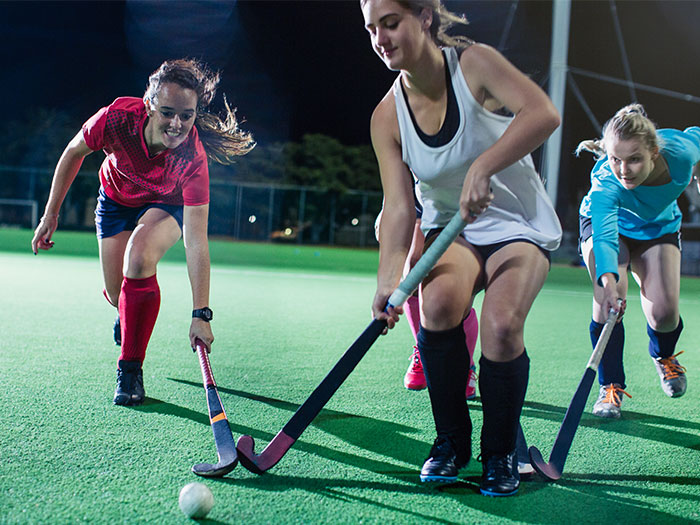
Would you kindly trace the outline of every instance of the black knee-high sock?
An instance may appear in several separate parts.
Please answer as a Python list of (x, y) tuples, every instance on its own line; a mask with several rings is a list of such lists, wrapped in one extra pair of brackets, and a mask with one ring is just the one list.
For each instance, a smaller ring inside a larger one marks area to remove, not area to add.
[(481, 435), (481, 455), (486, 458), (495, 455), (505, 455), (515, 450), (520, 416), (526, 393), (529, 375), (529, 358), (525, 351), (517, 358), (509, 362), (497, 362), (491, 361), (482, 356), (480, 360), (479, 381), (479, 389), (481, 396), (483, 412), (483, 423)]
[(417, 341), (428, 387), (435, 424), (438, 435), (448, 435), (458, 447), (469, 447), (465, 450), (456, 452), (469, 454), (471, 449), (471, 431), (472, 427), (466, 400), (467, 376), (470, 362), (462, 322), (457, 327), (443, 331), (428, 330), (421, 326), (418, 333)]

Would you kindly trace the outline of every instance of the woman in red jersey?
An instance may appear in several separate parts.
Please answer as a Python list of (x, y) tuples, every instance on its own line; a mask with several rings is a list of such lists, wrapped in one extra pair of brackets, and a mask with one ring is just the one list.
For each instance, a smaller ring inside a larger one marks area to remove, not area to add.
[(107, 154), (99, 173), (101, 183), (96, 211), (96, 225), (106, 298), (119, 312), (115, 339), (121, 346), (114, 403), (120, 405), (139, 405), (144, 399), (142, 365), (160, 305), (160, 292), (156, 277), (157, 263), (183, 234), (193, 299), (193, 316), (189, 332), (191, 346), (198, 337), (210, 348), (214, 338), (209, 323), (213, 315), (209, 308), (210, 264), (207, 233), (209, 202), (208, 158), (226, 164), (255, 147), (251, 136), (239, 130), (234, 112), (227, 106), (224, 120), (205, 111), (214, 97), (220, 76), (196, 60), (165, 61), (151, 76), (143, 98), (121, 97), (92, 116), (67, 146), (57, 164), (45, 210), (32, 240), (32, 252), (50, 249), (54, 243), (51, 238), (57, 228), (60, 207), (86, 155), (101, 149)]

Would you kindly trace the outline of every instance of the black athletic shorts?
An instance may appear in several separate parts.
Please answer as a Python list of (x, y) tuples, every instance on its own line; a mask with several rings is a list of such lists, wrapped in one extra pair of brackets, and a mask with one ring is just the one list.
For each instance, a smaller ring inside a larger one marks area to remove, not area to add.
[[(680, 230), (676, 232), (663, 235), (655, 239), (643, 240), (634, 239), (620, 234), (619, 239), (624, 242), (628, 249), (630, 254), (643, 252), (650, 247), (659, 244), (671, 244), (677, 247), (681, 250), (681, 233)], [(578, 253), (583, 258), (581, 245), (592, 236), (592, 223), (591, 218), (579, 215), (579, 234)]]
[[(491, 255), (505, 246), (517, 242), (524, 242), (532, 244), (538, 248), (544, 255), (550, 264), (551, 266), (551, 253), (532, 241), (524, 238), (515, 238), (509, 240), (487, 245), (479, 245), (469, 244), (479, 253), (485, 265), (487, 260)], [(434, 228), (429, 231), (426, 236), (426, 242), (441, 232), (443, 228)], [(466, 240), (463, 232), (459, 235)]]

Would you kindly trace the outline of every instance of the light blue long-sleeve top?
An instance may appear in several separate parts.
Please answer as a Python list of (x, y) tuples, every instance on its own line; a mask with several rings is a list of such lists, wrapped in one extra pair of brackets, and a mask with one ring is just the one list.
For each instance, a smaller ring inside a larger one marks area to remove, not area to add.
[(603, 273), (612, 273), (618, 278), (619, 235), (639, 240), (651, 240), (680, 230), (682, 215), (677, 203), (677, 198), (691, 182), (693, 166), (700, 161), (700, 127), (694, 126), (681, 131), (674, 129), (661, 129), (657, 131), (661, 144), (661, 153), (669, 168), (671, 182), (660, 186), (639, 186), (631, 190), (624, 188), (612, 172), (607, 156), (600, 158), (591, 171), (591, 189), (583, 199), (579, 212), (582, 216), (592, 218), (593, 248), (596, 264), (596, 279), (599, 284)]

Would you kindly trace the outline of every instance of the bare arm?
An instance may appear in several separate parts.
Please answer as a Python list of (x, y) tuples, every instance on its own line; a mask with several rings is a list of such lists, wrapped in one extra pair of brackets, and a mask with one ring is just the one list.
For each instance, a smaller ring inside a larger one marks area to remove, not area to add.
[(416, 218), (411, 175), (401, 156), (401, 149), (398, 139), (398, 125), (395, 108), (393, 104), (393, 96), (390, 92), (376, 109), (371, 119), (371, 134), (372, 142), (377, 159), (384, 193), (384, 205), (380, 227), (380, 253), (377, 280), (377, 289), (372, 306), (373, 316), (378, 319), (386, 319), (389, 328), (393, 328), (401, 309), (384, 312), (384, 307), (389, 296), (399, 284), (412, 236)]
[(530, 153), (544, 142), (560, 123), (559, 114), (547, 95), (532, 81), (511, 64), (496, 50), (488, 46), (477, 44), (469, 47), (461, 56), (460, 63), (469, 87), (475, 98), (483, 103), (490, 94), (514, 113), (515, 117), (503, 135), (488, 149), (474, 161), (466, 177), (460, 203), (462, 215), (466, 219), (470, 210), (480, 212), (490, 203), (489, 181), (491, 176), (516, 162)]
[(56, 166), (48, 199), (45, 207), (45, 211), (36, 229), (31, 243), (32, 251), (36, 255), (39, 249), (46, 250), (50, 249), (54, 244), (51, 238), (58, 226), (58, 217), (61, 206), (69, 189), (77, 174), (85, 157), (93, 151), (86, 144), (81, 130), (69, 143), (62, 154)]
[[(187, 268), (192, 291), (193, 303), (193, 309), (198, 309), (209, 306), (210, 278), (210, 264), (209, 247), (207, 233), (209, 204), (198, 206), (184, 206), (183, 227), (183, 236), (186, 253)], [(214, 337), (209, 323), (199, 318), (193, 318), (191, 324), (189, 335), (191, 346), (195, 348), (195, 339), (200, 338), (206, 345), (209, 351)]]

